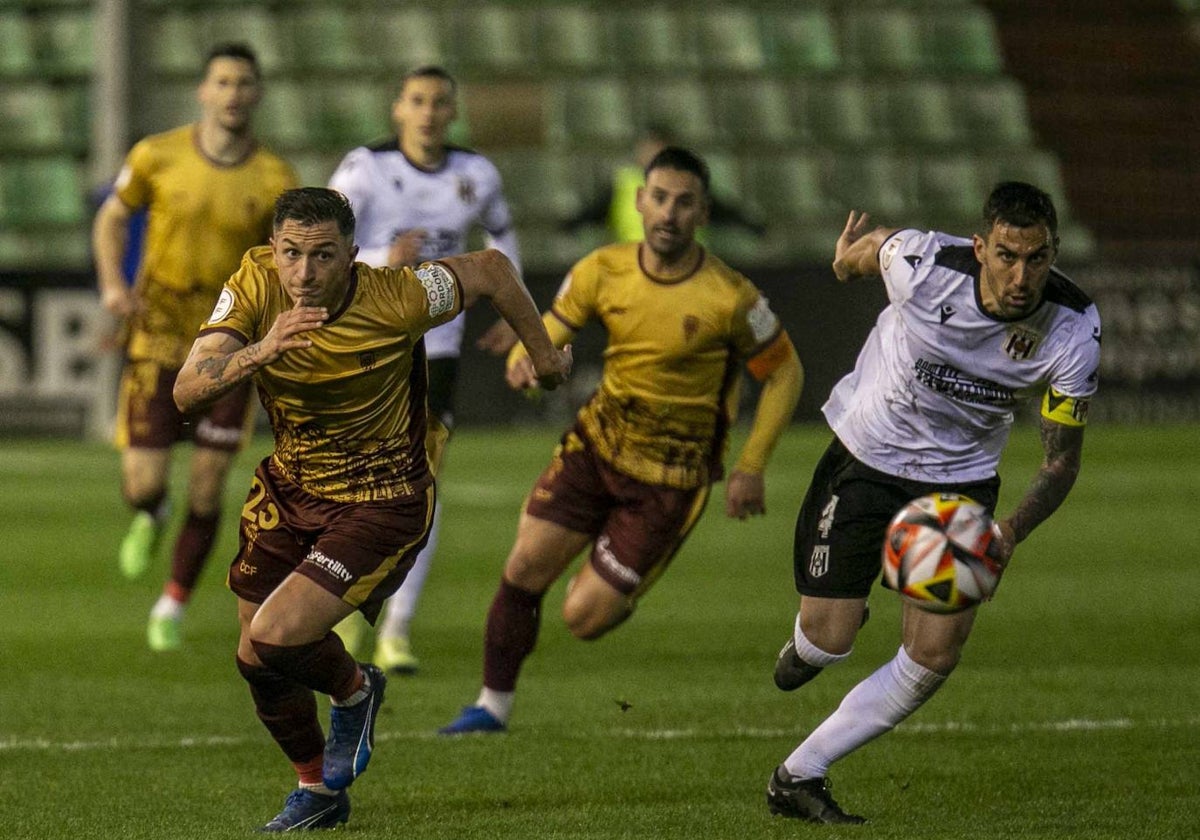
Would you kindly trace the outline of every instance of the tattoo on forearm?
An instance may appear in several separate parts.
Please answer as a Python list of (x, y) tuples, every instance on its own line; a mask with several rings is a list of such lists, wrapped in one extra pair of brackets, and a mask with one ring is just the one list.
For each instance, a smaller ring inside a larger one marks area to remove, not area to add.
[(1064, 425), (1043, 419), (1041, 423), (1041, 438), (1045, 456), (1041, 466), (1010, 519), (1018, 542), (1022, 540), (1038, 525), (1049, 517), (1062, 503), (1071, 489), (1078, 475), (1081, 464), (1083, 429)]
[(219, 382), (223, 380), (224, 374), (227, 367), (232, 358), (232, 354), (226, 356), (205, 358), (197, 362), (196, 369), (198, 373), (212, 380)]

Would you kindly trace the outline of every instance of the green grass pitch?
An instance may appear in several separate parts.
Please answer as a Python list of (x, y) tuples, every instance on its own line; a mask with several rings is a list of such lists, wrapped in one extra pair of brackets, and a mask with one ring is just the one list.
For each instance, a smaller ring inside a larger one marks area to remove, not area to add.
[[(898, 643), (898, 602), (880, 588), (852, 659), (792, 695), (776, 691), (769, 673), (795, 613), (790, 541), (795, 513), (828, 431), (800, 425), (783, 440), (768, 475), (768, 517), (747, 522), (725, 520), (720, 487), (688, 544), (630, 622), (597, 643), (571, 639), (558, 616), (563, 580), (548, 594), (540, 646), (525, 666), (510, 735), (447, 740), (432, 735), (478, 692), (483, 619), (513, 534), (520, 500), (552, 449), (558, 430), (461, 430), (451, 446), (443, 481), (444, 521), (440, 551), (414, 627), (414, 645), (424, 667), (416, 678), (391, 680), (371, 770), (353, 786), (349, 835), (360, 838), (776, 838), (791, 837), (952, 838), (1193, 838), (1200, 822), (1200, 571), (1197, 558), (1200, 462), (1196, 428), (1091, 428), (1082, 477), (1063, 509), (1021, 548), (994, 601), (984, 606), (960, 669), (935, 698), (900, 728), (834, 766), (835, 794), (847, 809), (870, 817), (870, 825), (834, 829), (771, 818), (763, 804), (767, 775), (852, 686), (892, 655)], [(232, 475), (222, 537), (185, 624), (186, 650), (174, 655), (152, 655), (144, 646), (144, 622), (166, 571), (167, 556), (140, 582), (120, 579), (114, 551), (129, 519), (118, 494), (116, 454), (99, 444), (6, 441), (0, 444), (0, 838), (242, 838), (275, 814), (295, 779), (255, 716), (234, 664), (234, 598), (222, 587), (249, 470), (269, 444), (258, 439)], [(1020, 493), (1040, 458), (1035, 429), (1018, 426), (1005, 462), (1002, 510)]]

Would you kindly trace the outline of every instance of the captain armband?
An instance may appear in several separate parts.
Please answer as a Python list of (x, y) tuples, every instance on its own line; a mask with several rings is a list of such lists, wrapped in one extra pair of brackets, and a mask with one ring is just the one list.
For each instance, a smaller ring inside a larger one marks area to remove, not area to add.
[(1074, 427), (1082, 427), (1086, 425), (1090, 397), (1074, 397), (1065, 395), (1050, 386), (1043, 397), (1041, 412), (1043, 417), (1063, 425)]
[(787, 332), (781, 331), (774, 339), (746, 362), (747, 368), (756, 381), (762, 382), (773, 372), (786, 362), (795, 352)]

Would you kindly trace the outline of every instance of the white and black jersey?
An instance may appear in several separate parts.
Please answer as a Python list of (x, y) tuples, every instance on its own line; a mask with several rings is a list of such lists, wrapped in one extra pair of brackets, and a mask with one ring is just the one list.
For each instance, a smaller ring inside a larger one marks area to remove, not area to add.
[(1048, 387), (1061, 397), (1085, 400), (1096, 392), (1100, 350), (1100, 321), (1096, 307), (1064, 274), (1052, 268), (1041, 304), (1027, 317), (1005, 321), (985, 312), (980, 298), (980, 268), (970, 240), (941, 233), (907, 229), (896, 232), (881, 247), (878, 257), (890, 305), (880, 314), (851, 372), (836, 385), (822, 410), (833, 430), (857, 460), (890, 475), (938, 484), (981, 480), (994, 475), (1019, 402), (1042, 397)]
[[(356, 215), (355, 243), (360, 248), (357, 259), (373, 266), (385, 266), (393, 238), (407, 230), (422, 229), (426, 234), (420, 260), (431, 260), (459, 254), (465, 250), (469, 232), (478, 225), (485, 233), (488, 246), (498, 248), (520, 269), (519, 254), (510, 211), (503, 195), (500, 175), (494, 165), (480, 153), (449, 146), (443, 164), (435, 170), (426, 170), (411, 162), (399, 148), (397, 137), (385, 142), (356, 148), (347, 154), (331, 178), (329, 186), (347, 195)], [(459, 355), (465, 319), (461, 316), (425, 334), (426, 354), (430, 359), (455, 357)]]

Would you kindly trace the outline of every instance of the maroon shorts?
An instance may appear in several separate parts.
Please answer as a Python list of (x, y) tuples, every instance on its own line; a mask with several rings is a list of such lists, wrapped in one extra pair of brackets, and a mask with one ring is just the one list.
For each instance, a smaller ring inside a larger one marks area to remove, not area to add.
[(709, 485), (685, 490), (644, 483), (621, 473), (597, 456), (586, 440), (574, 430), (565, 434), (549, 466), (539, 477), (524, 506), (527, 514), (594, 537), (590, 561), (596, 572), (613, 587), (635, 600), (651, 587), (665, 569), (701, 515), (709, 497)]
[(428, 539), (435, 497), (433, 484), (416, 496), (391, 500), (366, 502), (336, 502), (313, 496), (279, 474), (267, 457), (257, 467), (241, 517), (239, 553), (231, 565), (227, 585), (239, 598), (261, 604), (292, 572), (301, 574), (361, 611), (371, 623), (375, 621), (385, 599), (398, 589)]
[(175, 404), (172, 393), (178, 371), (149, 361), (128, 361), (123, 371), (120, 386), (117, 421), (117, 445), (123, 448), (165, 449), (182, 440), (192, 440), (197, 446), (231, 452), (239, 451), (250, 431), (254, 406), (250, 380), (239, 386), (204, 411), (189, 415), (182, 414)]

